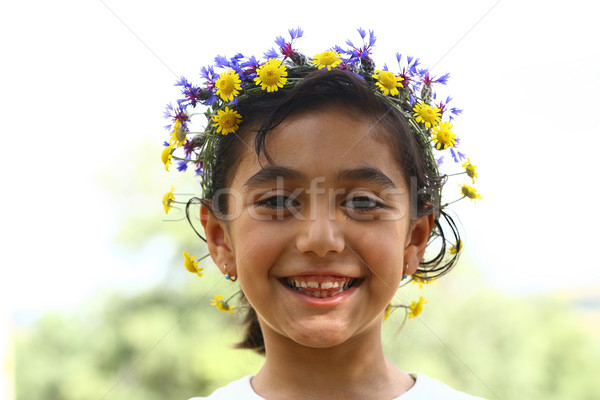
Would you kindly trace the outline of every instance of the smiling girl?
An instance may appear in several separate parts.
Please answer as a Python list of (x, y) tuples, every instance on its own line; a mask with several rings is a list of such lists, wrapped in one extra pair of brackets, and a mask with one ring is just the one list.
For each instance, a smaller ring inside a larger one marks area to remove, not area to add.
[[(444, 177), (439, 173), (434, 151), (460, 158), (451, 126), (440, 118), (460, 112), (434, 100), (432, 86), (443, 81), (418, 68), (413, 58), (398, 74), (376, 69), (369, 55), (375, 39), (360, 29), (364, 44), (344, 52), (339, 48), (316, 55), (312, 62), (292, 48), (293, 41), (302, 35), (301, 29), (290, 31), (291, 43), (277, 38), (282, 57), (271, 51), (263, 64), (252, 57), (217, 58), (217, 67), (228, 69), (218, 76), (210, 68), (203, 71), (207, 85), (201, 89), (181, 80), (185, 98), (169, 112), (175, 124), (162, 158), (167, 168), (173, 159), (180, 159), (179, 170), (192, 163), (204, 180), (201, 219), (211, 257), (227, 279), (238, 281), (247, 305), (247, 335), (239, 347), (250, 348), (265, 354), (265, 363), (257, 374), (234, 382), (216, 391), (206, 399), (402, 399), (475, 399), (422, 374), (404, 373), (384, 356), (381, 337), (382, 321), (394, 307), (408, 307), (391, 303), (398, 288), (412, 279), (425, 282), (443, 275), (455, 264), (461, 245), (456, 228), (440, 201)], [(211, 106), (207, 130), (194, 137), (188, 126), (190, 115), (186, 108), (200, 102)], [(433, 259), (423, 261), (427, 246), (438, 237), (442, 244)], [(216, 298), (214, 302), (222, 311), (233, 308), (225, 300)], [(478, 197), (473, 188), (463, 186), (463, 197)], [(197, 262), (186, 258), (189, 271), (198, 272)], [(171, 191), (164, 200), (166, 210), (174, 200)], [(446, 241), (456, 244), (452, 253), (446, 249)], [(184, 151), (185, 157), (174, 156), (178, 147)], [(443, 226), (450, 227), (452, 237), (447, 238)], [(409, 310), (418, 316), (418, 303)]]

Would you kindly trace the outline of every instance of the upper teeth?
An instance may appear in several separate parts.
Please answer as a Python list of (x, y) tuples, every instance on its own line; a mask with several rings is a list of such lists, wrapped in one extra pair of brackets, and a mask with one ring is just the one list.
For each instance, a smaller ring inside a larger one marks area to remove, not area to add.
[(294, 279), (286, 279), (286, 281), (289, 285), (294, 286), (297, 288), (326, 289), (338, 288), (342, 287), (343, 289), (347, 289), (349, 285), (354, 279), (346, 278), (342, 282), (338, 281), (325, 281), (320, 283), (315, 281), (306, 281)]

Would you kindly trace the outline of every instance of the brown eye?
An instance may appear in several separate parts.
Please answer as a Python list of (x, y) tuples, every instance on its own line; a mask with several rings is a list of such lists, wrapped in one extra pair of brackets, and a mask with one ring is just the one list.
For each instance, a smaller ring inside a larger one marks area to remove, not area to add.
[(367, 196), (358, 196), (346, 200), (342, 205), (355, 211), (361, 212), (365, 212), (375, 210), (385, 206), (374, 199)]
[(276, 195), (267, 198), (258, 202), (257, 205), (263, 207), (274, 209), (282, 209), (293, 208), (298, 206), (298, 202), (293, 198), (288, 196), (280, 195)]

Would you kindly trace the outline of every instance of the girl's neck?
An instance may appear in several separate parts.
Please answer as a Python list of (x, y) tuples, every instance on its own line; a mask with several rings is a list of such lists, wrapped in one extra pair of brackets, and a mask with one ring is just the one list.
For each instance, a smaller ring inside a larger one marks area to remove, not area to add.
[(268, 400), (323, 399), (342, 399), (347, 400), (371, 398), (384, 399), (393, 399), (408, 390), (414, 383), (412, 378), (392, 364), (384, 355), (379, 335), (369, 338), (355, 338), (351, 341), (326, 349), (310, 348), (294, 343), (290, 343), (288, 338), (265, 338), (267, 354), (264, 366), (253, 379), (252, 386), (257, 393)]

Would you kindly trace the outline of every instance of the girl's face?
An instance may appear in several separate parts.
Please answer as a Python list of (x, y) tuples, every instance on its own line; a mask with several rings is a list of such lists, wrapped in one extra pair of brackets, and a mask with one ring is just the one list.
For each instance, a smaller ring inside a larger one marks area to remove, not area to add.
[[(316, 348), (330, 347), (373, 334), (379, 335), (382, 314), (396, 291), (404, 273), (413, 273), (422, 257), (433, 219), (426, 217), (410, 223), (409, 192), (405, 178), (390, 148), (371, 119), (352, 117), (338, 107), (291, 116), (268, 135), (267, 148), (272, 164), (262, 157), (259, 163), (251, 146), (244, 154), (231, 184), (228, 221), (217, 221), (204, 211), (204, 221), (211, 254), (221, 269), (225, 263), (230, 274), (238, 276), (241, 287), (259, 317), (267, 346), (278, 339)], [(253, 143), (252, 138), (245, 138), (246, 143)]]

